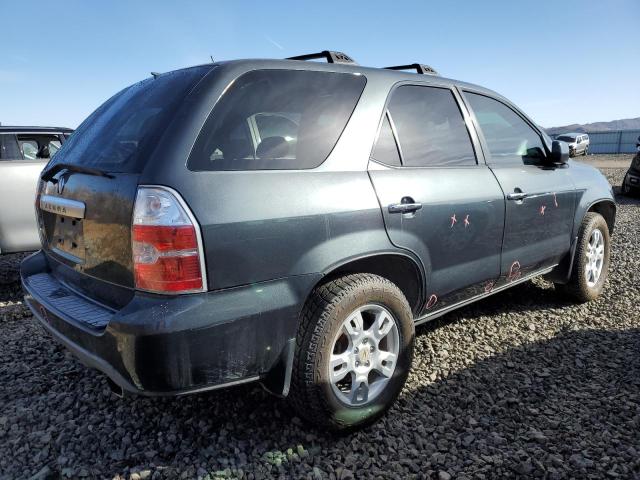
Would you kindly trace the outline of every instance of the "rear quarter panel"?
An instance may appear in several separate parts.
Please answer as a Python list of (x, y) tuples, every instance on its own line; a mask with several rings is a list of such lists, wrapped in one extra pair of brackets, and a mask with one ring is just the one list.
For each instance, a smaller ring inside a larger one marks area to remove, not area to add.
[(395, 250), (386, 235), (378, 202), (366, 172), (255, 172), (192, 172), (188, 175), (189, 185), (180, 190), (200, 223), (205, 247), (209, 289), (217, 289), (290, 276), (324, 272), (350, 259), (373, 253)]
[[(154, 153), (154, 161), (147, 164), (140, 183), (171, 186), (181, 194), (200, 224), (204, 242), (209, 289), (220, 289), (290, 276), (326, 272), (350, 260), (378, 253), (399, 251), (389, 240), (385, 230), (379, 204), (367, 172), (367, 165), (386, 97), (394, 78), (368, 78), (359, 102), (338, 142), (325, 162), (313, 170), (208, 172), (187, 170), (186, 163), (198, 134), (218, 99), (235, 79), (250, 70), (261, 68), (282, 68), (282, 65), (257, 60), (250, 66), (232, 62), (212, 70), (191, 93)], [(308, 69), (308, 62), (291, 62), (285, 68)], [(332, 71), (332, 64), (313, 64), (313, 69)]]

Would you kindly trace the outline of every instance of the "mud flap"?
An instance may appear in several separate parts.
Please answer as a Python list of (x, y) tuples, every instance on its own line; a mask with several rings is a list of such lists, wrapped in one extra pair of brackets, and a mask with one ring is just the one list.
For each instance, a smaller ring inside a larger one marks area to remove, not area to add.
[(568, 283), (571, 277), (573, 267), (573, 263), (578, 241), (578, 237), (576, 236), (573, 241), (570, 250), (563, 258), (557, 266), (549, 273), (543, 276), (544, 279), (553, 282), (553, 283), (564, 284)]
[(289, 392), (295, 351), (296, 339), (291, 337), (287, 342), (281, 353), (277, 362), (265, 377), (261, 381), (263, 388), (272, 394), (283, 398), (287, 396)]

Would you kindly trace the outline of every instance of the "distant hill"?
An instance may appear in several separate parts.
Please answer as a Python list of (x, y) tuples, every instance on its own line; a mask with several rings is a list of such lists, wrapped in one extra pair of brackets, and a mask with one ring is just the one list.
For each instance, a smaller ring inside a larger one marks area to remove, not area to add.
[(546, 132), (550, 135), (553, 135), (568, 132), (583, 132), (587, 133), (597, 131), (621, 130), (640, 129), (640, 117), (636, 118), (617, 120), (606, 122), (598, 122), (583, 124), (575, 124), (557, 127), (545, 128)]

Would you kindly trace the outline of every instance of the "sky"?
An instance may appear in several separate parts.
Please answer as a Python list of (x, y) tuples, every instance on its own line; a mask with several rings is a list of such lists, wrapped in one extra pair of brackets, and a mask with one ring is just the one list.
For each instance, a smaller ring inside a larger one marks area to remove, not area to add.
[(0, 14), (3, 18), (0, 54), (0, 122), (4, 125), (33, 125), (74, 127), (114, 93), (156, 71), (161, 72), (216, 60), (244, 58), (280, 58), (328, 49), (345, 52), (362, 65), (378, 67), (418, 62), (432, 65), (441, 75), (489, 87), (518, 104), (533, 120), (545, 127), (640, 117), (640, 0), (520, 1), (339, 1), (217, 1), (67, 0), (61, 4), (28, 0), (0, 0)]

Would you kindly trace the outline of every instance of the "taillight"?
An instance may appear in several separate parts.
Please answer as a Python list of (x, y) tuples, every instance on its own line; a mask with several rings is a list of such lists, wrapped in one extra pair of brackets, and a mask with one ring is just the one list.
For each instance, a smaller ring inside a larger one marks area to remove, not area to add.
[(135, 281), (136, 288), (147, 291), (159, 293), (186, 293), (206, 290), (206, 275), (204, 271), (203, 252), (196, 220), (190, 213), (187, 206), (177, 193), (165, 187), (138, 187), (132, 223), (132, 244)]

